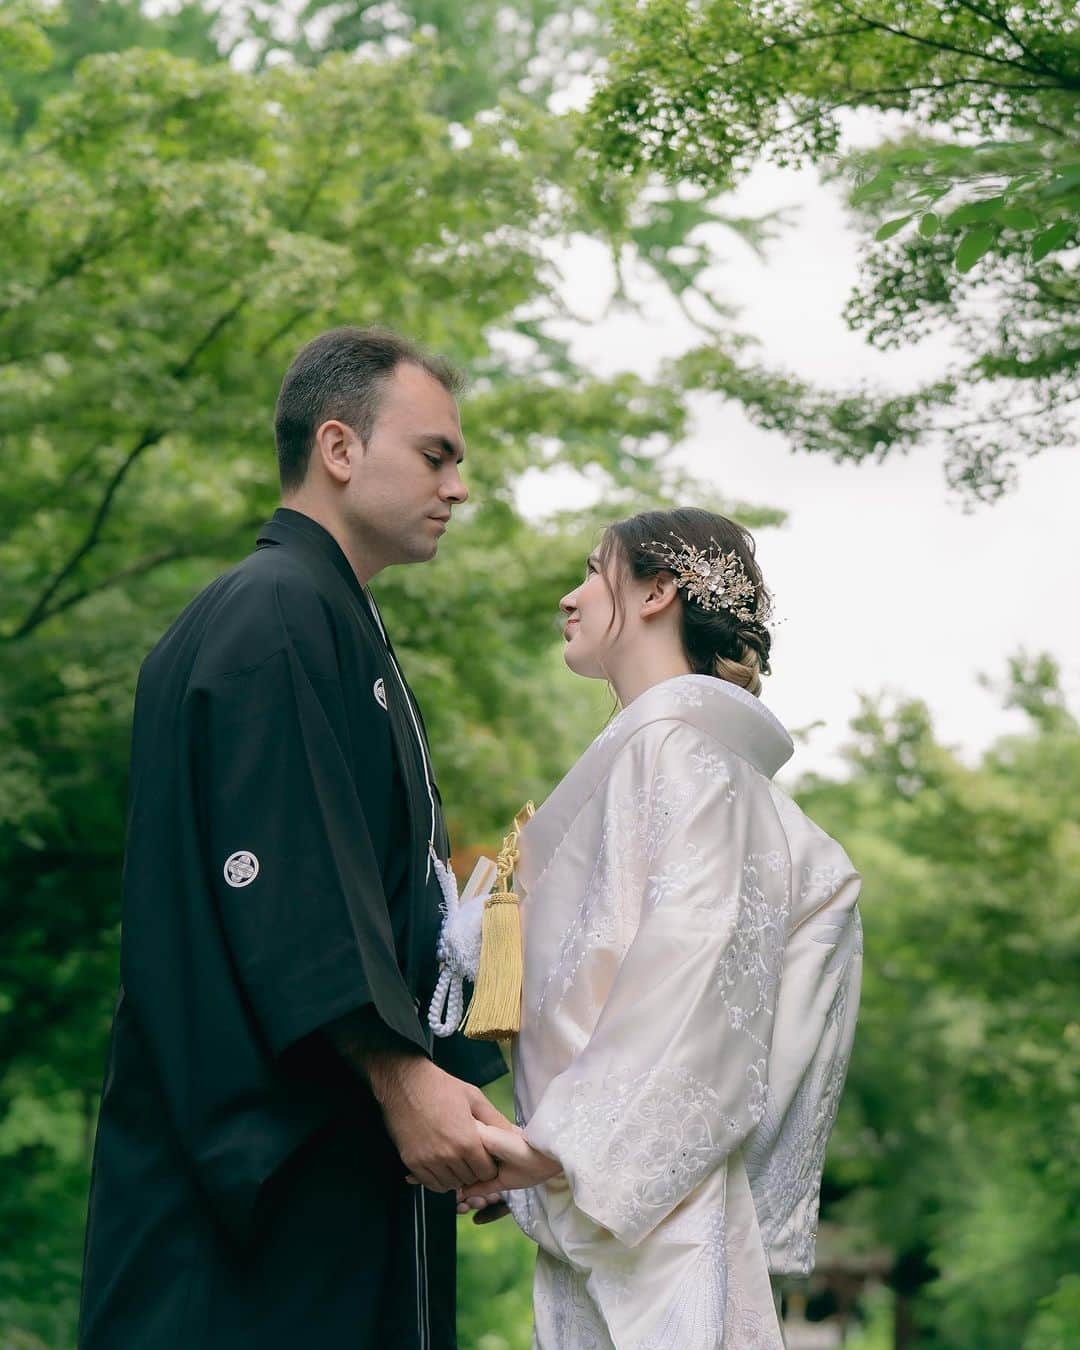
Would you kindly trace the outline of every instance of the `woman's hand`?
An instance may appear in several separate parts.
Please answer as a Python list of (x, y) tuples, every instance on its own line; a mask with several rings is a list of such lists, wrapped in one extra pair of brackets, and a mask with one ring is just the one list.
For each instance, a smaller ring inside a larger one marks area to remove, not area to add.
[[(548, 1180), (562, 1172), (556, 1161), (532, 1147), (522, 1133), (492, 1126), (478, 1121), (477, 1126), (483, 1146), (500, 1167), (494, 1183), (501, 1191), (527, 1188)], [(478, 1209), (501, 1200), (501, 1195), (496, 1195), (492, 1182), (479, 1181), (458, 1191), (459, 1212), (466, 1212), (461, 1206)], [(470, 1204), (477, 1199), (481, 1204)]]

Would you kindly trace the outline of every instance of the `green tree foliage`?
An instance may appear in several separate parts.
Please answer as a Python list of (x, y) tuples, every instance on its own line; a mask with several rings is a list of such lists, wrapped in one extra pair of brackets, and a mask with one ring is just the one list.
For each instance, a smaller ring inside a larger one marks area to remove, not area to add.
[(365, 0), (308, 0), (291, 18), (285, 19), (270, 5), (246, 5), (240, 31), (247, 33), (261, 63), (282, 52), (305, 64), (318, 63), (331, 51), (394, 50), (419, 35), (428, 35), (440, 50), (454, 57), (436, 93), (438, 109), (451, 120), (468, 120), (481, 110), (499, 104), (509, 91), (539, 104), (575, 74), (588, 69), (604, 38), (591, 6), (569, 0), (472, 0), (466, 5), (453, 0), (403, 0), (391, 5)]
[(1062, 703), (1052, 661), (1015, 661), (1004, 699), (1029, 714), (1030, 730), (1002, 740), (973, 768), (935, 741), (925, 706), (913, 701), (867, 701), (855, 724), (847, 782), (806, 782), (799, 794), (803, 807), (847, 845), (864, 874), (865, 984), (856, 1048), (829, 1168), (829, 1184), (845, 1197), (831, 1210), (848, 1232), (894, 1254), (893, 1284), (913, 1305), (921, 1329), (915, 1345), (947, 1350), (1004, 1350), (1055, 1344), (1051, 1330), (1076, 1302), (1075, 1273), (1080, 1254), (1074, 1218), (1080, 1199), (1073, 1159), (1080, 1144), (1080, 1032), (1075, 1013), (1075, 990), (1080, 969), (1080, 727)]
[[(762, 424), (785, 431), (799, 446), (845, 458), (880, 457), (935, 436), (945, 447), (948, 482), (969, 500), (994, 500), (1012, 483), (1019, 459), (1069, 436), (1068, 407), (1076, 403), (1078, 291), (1072, 255), (1080, 224), (1080, 50), (1072, 0), (952, 0), (914, 4), (907, 0), (709, 1), (692, 7), (675, 0), (619, 1), (609, 75), (590, 109), (590, 140), (610, 163), (637, 171), (644, 165), (710, 190), (731, 185), (762, 159), (785, 165), (816, 164), (848, 181), (852, 208), (881, 246), (868, 248), (862, 280), (846, 311), (849, 322), (882, 349), (915, 342), (948, 321), (969, 358), (966, 364), (912, 394), (887, 400), (869, 390), (827, 395), (761, 367), (741, 365), (745, 386)], [(853, 109), (904, 114), (915, 130), (859, 156), (845, 153), (844, 116)], [(735, 354), (728, 347), (711, 365), (726, 377)], [(692, 358), (697, 367), (709, 367), (708, 352)]]

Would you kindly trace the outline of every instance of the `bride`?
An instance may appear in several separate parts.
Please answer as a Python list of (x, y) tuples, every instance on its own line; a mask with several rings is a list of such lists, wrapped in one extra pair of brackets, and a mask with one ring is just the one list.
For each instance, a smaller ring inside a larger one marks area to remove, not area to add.
[(853, 1038), (861, 964), (858, 877), (846, 855), (770, 780), (794, 751), (788, 733), (757, 697), (770, 662), (769, 601), (748, 531), (723, 516), (689, 509), (646, 513), (608, 527), (579, 587), (564, 598), (566, 663), (577, 675), (610, 680), (622, 708), (523, 830), (516, 879), (524, 938), (523, 1024), (512, 1049), (519, 1134), (480, 1125), (486, 1147), (500, 1161), (499, 1196), (484, 1182), (458, 1193), (460, 1211), (505, 1203), (539, 1249), (534, 1284), (535, 1344), (543, 1350), (779, 1350), (783, 1343), (770, 1277), (805, 1274), (812, 1268), (821, 1174)]

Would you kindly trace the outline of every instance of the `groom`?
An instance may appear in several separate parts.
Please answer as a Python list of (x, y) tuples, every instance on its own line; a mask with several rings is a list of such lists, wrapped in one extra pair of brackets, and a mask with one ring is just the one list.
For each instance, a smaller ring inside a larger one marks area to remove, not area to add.
[(96, 1142), (87, 1231), (79, 1345), (85, 1350), (444, 1348), (454, 1346), (454, 1190), (494, 1178), (498, 1169), (480, 1141), (479, 1122), (507, 1125), (476, 1087), (505, 1071), (495, 1048), (457, 1039), (434, 1046), (426, 1022), (440, 918), (439, 864), (447, 858), (447, 838), (420, 713), (366, 586), (385, 566), (430, 560), (466, 492), (459, 470), (464, 450), (451, 369), (391, 333), (345, 327), (319, 336), (297, 355), (280, 388), (275, 425), (283, 505), (259, 534), (255, 551), (193, 600), (144, 661), (136, 694), (124, 887), (121, 980)]

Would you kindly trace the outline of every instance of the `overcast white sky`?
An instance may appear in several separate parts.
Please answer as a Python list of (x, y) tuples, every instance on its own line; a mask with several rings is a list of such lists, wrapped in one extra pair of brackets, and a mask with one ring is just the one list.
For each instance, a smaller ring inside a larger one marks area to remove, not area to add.
[[(775, 674), (766, 684), (764, 699), (790, 728), (825, 722), (797, 752), (788, 776), (810, 769), (832, 770), (859, 694), (889, 687), (927, 700), (941, 738), (972, 756), (1001, 733), (1024, 724), (977, 684), (976, 674), (1003, 675), (1007, 656), (1019, 648), (1050, 651), (1059, 659), (1072, 706), (1080, 705), (1080, 626), (1076, 618), (1080, 576), (1077, 513), (1080, 496), (1080, 456), (1071, 445), (1022, 465), (1019, 487), (1001, 503), (966, 515), (948, 496), (939, 452), (929, 449), (879, 465), (837, 466), (827, 458), (793, 454), (782, 436), (755, 429), (738, 409), (706, 395), (696, 400), (693, 433), (676, 459), (725, 498), (784, 507), (790, 514), (786, 527), (759, 531), (759, 558), (783, 619), (775, 637)], [(763, 358), (838, 387), (866, 378), (904, 388), (940, 370), (950, 354), (945, 338), (887, 355), (873, 351), (839, 317), (856, 272), (857, 242), (835, 190), (821, 187), (812, 173), (763, 168), (733, 197), (733, 210), (749, 214), (781, 206), (797, 208), (797, 227), (786, 231), (763, 264), (731, 232), (716, 230), (719, 290), (743, 309), (736, 326), (761, 338)], [(586, 326), (565, 326), (576, 356), (599, 374), (628, 369), (652, 376), (659, 361), (700, 343), (700, 335), (663, 291), (641, 282), (642, 318), (621, 312)], [(601, 316), (611, 293), (612, 276), (602, 248), (585, 240), (557, 254), (576, 313)], [(540, 513), (561, 502), (566, 483), (531, 483), (521, 504)]]

